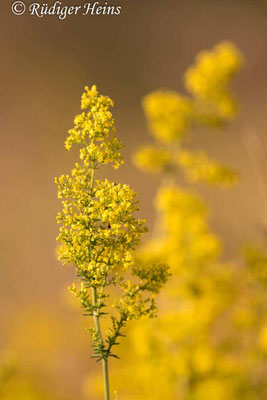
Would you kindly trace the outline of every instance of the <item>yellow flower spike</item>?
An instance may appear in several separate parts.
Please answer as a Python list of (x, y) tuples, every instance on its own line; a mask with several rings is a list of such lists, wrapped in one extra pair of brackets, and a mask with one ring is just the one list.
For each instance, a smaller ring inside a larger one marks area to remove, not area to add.
[[(154, 299), (154, 293), (158, 293), (168, 279), (168, 268), (164, 265), (157, 267), (162, 273), (142, 276), (140, 271), (135, 269), (133, 253), (146, 229), (144, 220), (137, 219), (134, 214), (138, 209), (137, 194), (127, 185), (116, 184), (107, 180), (95, 180), (95, 174), (98, 169), (105, 164), (112, 163), (114, 168), (118, 168), (123, 161), (120, 151), (122, 147), (121, 143), (114, 135), (115, 126), (112, 114), (109, 109), (113, 106), (112, 100), (98, 93), (96, 86), (86, 87), (81, 102), (81, 107), (84, 111), (74, 119), (74, 128), (70, 130), (65, 145), (68, 150), (75, 144), (80, 145), (80, 163), (76, 163), (70, 175), (63, 175), (55, 180), (58, 187), (58, 195), (62, 200), (63, 211), (58, 214), (57, 220), (60, 225), (58, 239), (62, 244), (59, 250), (59, 258), (65, 263), (73, 264), (81, 284), (79, 290), (74, 284), (69, 290), (79, 299), (86, 316), (93, 316), (94, 328), (89, 328), (94, 350), (94, 357), (103, 362), (105, 400), (109, 400), (108, 359), (117, 356), (113, 353), (113, 349), (122, 335), (121, 331), (129, 320), (138, 319), (144, 316), (154, 317), (156, 313), (156, 307)], [(121, 297), (106, 301), (111, 296), (107, 292), (110, 286), (121, 287)], [(110, 326), (103, 332), (100, 322), (107, 313), (110, 317)], [(137, 284), (129, 280), (129, 272), (126, 279), (126, 269), (130, 272)], [(105, 312), (110, 308), (116, 310), (116, 314)], [(149, 283), (150, 275), (153, 282)]]
[[(168, 263), (173, 276), (161, 296), (159, 317), (151, 322), (132, 323), (127, 335), (127, 341), (122, 344), (121, 357), (128, 360), (127, 366), (117, 365), (112, 376), (124, 400), (140, 399), (145, 400), (207, 400), (262, 400), (267, 398), (266, 361), (267, 346), (266, 315), (267, 293), (267, 252), (265, 247), (249, 247), (246, 251), (244, 265), (223, 263), (220, 259), (221, 243), (210, 230), (207, 218), (207, 210), (201, 199), (186, 188), (178, 187), (176, 170), (181, 169), (187, 184), (200, 182), (225, 186), (233, 183), (236, 178), (235, 174), (220, 164), (211, 160), (202, 152), (192, 153), (182, 147), (187, 130), (181, 131), (184, 119), (179, 113), (168, 115), (168, 108), (160, 107), (165, 103), (161, 98), (164, 92), (160, 91), (158, 103), (151, 98), (151, 108), (145, 111), (149, 126), (155, 138), (155, 144), (146, 146), (137, 153), (134, 161), (142, 170), (162, 173), (164, 181), (159, 190), (156, 202), (156, 225), (150, 241), (137, 252), (138, 267), (142, 267), (142, 280), (146, 267), (156, 262)], [(201, 128), (205, 125), (212, 127), (228, 121), (236, 114), (237, 105), (230, 89), (231, 79), (238, 71), (242, 62), (239, 51), (232, 44), (224, 43), (197, 57), (195, 64), (186, 75), (186, 85), (191, 95), (190, 100), (193, 106), (192, 127)], [(176, 132), (173, 126), (174, 118), (180, 118)], [(155, 269), (148, 269), (150, 286), (153, 281), (151, 274)], [(142, 309), (142, 305), (137, 311), (130, 302), (135, 313)], [(166, 105), (169, 100), (166, 95)], [(162, 150), (162, 155), (157, 151)]]

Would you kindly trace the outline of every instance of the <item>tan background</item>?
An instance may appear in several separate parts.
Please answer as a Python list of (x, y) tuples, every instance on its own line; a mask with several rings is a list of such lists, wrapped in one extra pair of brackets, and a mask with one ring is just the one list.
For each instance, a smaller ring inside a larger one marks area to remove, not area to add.
[(41, 19), (28, 16), (15, 17), (10, 10), (12, 1), (2, 0), (0, 5), (1, 91), (1, 147), (1, 232), (0, 236), (1, 274), (0, 306), (1, 312), (0, 349), (16, 351), (23, 365), (43, 382), (50, 383), (60, 393), (78, 393), (87, 371), (96, 366), (89, 358), (90, 350), (76, 309), (69, 309), (64, 293), (73, 275), (71, 268), (61, 268), (55, 257), (55, 239), (57, 232), (55, 216), (59, 206), (53, 181), (55, 176), (68, 171), (75, 158), (64, 150), (63, 143), (67, 130), (72, 127), (72, 116), (79, 111), (80, 96), (84, 85), (96, 83), (102, 92), (115, 100), (115, 113), (118, 135), (127, 146), (124, 152), (126, 164), (117, 174), (115, 179), (129, 183), (140, 193), (141, 213), (152, 227), (154, 212), (151, 204), (158, 182), (157, 177), (142, 174), (130, 163), (130, 155), (141, 143), (150, 141), (140, 103), (143, 95), (160, 87), (183, 90), (182, 74), (192, 62), (196, 53), (223, 40), (233, 40), (245, 55), (246, 64), (235, 85), (235, 90), (242, 103), (242, 111), (236, 121), (222, 133), (212, 135), (203, 133), (194, 138), (194, 147), (203, 148), (212, 156), (232, 165), (240, 171), (242, 180), (237, 188), (226, 191), (216, 189), (202, 190), (211, 208), (211, 225), (225, 242), (225, 257), (236, 257), (236, 252), (246, 242), (257, 239), (261, 234), (260, 224), (264, 200), (258, 193), (255, 175), (240, 136), (248, 129), (255, 129), (260, 135), (267, 149), (266, 122), (267, 86), (267, 2), (258, 0), (173, 0), (121, 0), (122, 14), (117, 17), (72, 17), (62, 22), (52, 16)]

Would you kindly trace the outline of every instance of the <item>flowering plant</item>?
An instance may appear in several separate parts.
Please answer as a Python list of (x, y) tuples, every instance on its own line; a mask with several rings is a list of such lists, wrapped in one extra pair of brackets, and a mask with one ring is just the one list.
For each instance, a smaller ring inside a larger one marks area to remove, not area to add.
[[(267, 332), (266, 306), (267, 302), (266, 287), (267, 258), (265, 247), (249, 246), (243, 260), (225, 263), (220, 258), (222, 244), (209, 228), (206, 205), (192, 187), (193, 183), (205, 183), (224, 187), (235, 182), (237, 175), (232, 169), (210, 159), (204, 152), (192, 152), (185, 140), (189, 135), (190, 130), (220, 128), (233, 118), (238, 108), (229, 87), (230, 79), (239, 69), (242, 63), (242, 57), (238, 49), (231, 43), (221, 43), (211, 50), (199, 53), (194, 64), (185, 74), (185, 85), (189, 92), (187, 96), (172, 91), (160, 90), (147, 95), (144, 99), (143, 104), (150, 132), (154, 138), (154, 143), (140, 149), (134, 157), (137, 166), (146, 171), (157, 173), (162, 181), (156, 197), (156, 222), (152, 237), (137, 253), (144, 264), (151, 264), (154, 260), (169, 264), (172, 276), (160, 298), (159, 318), (140, 324), (136, 322), (127, 335), (127, 341), (120, 347), (121, 357), (127, 355), (128, 364), (122, 369), (119, 364), (113, 370), (114, 380), (124, 400), (162, 400), (207, 400), (233, 400), (240, 399), (251, 400), (267, 398), (266, 372)], [(183, 174), (183, 184), (179, 184)]]
[[(69, 289), (80, 301), (85, 315), (93, 317), (94, 327), (89, 327), (94, 351), (93, 357), (103, 362), (105, 400), (110, 399), (108, 371), (108, 358), (117, 356), (114, 352), (114, 346), (118, 344), (119, 337), (123, 336), (122, 329), (130, 319), (138, 319), (143, 316), (155, 317), (157, 309), (154, 297), (166, 282), (169, 274), (166, 264), (153, 263), (145, 267), (137, 265), (134, 258), (134, 251), (146, 229), (144, 220), (136, 218), (134, 214), (138, 209), (137, 195), (128, 185), (111, 182), (106, 179), (103, 181), (95, 179), (96, 171), (102, 166), (111, 162), (116, 170), (123, 162), (121, 152), (122, 144), (115, 136), (114, 120), (110, 108), (114, 105), (111, 99), (98, 93), (96, 86), (86, 87), (81, 102), (82, 113), (74, 118), (74, 128), (70, 130), (64, 146), (69, 150), (76, 144), (80, 145), (80, 162), (75, 164), (70, 175), (63, 175), (55, 179), (58, 186), (58, 197), (62, 200), (63, 210), (58, 214), (57, 221), (61, 225), (58, 239), (62, 244), (59, 249), (59, 259), (74, 265), (81, 283), (78, 287), (74, 283)], [(107, 317), (111, 318), (109, 327), (103, 332), (100, 321), (104, 319), (106, 324)], [(116, 292), (112, 291), (110, 287), (116, 287)]]

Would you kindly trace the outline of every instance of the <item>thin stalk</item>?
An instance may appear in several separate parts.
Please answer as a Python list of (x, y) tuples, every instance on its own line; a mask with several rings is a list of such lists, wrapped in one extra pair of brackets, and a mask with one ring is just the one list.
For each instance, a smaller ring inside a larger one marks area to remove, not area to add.
[(108, 361), (108, 360), (109, 359), (104, 359), (102, 360), (103, 370), (104, 388), (104, 396), (105, 400), (110, 400), (110, 396), (109, 381)]
[[(108, 359), (102, 359), (103, 372), (104, 390), (104, 399), (106, 400), (110, 400), (109, 378), (108, 365)], [(98, 333), (102, 346), (103, 344), (103, 339), (101, 329), (98, 312), (94, 311), (93, 315), (95, 326), (96, 332)], [(92, 294), (93, 304), (97, 306), (97, 291), (95, 287), (93, 287), (92, 290)]]

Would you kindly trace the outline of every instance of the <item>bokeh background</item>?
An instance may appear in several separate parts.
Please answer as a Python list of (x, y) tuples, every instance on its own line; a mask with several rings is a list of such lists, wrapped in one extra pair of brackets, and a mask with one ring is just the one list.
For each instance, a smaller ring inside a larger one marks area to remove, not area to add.
[(168, 88), (183, 91), (182, 74), (193, 61), (196, 53), (223, 40), (233, 41), (245, 55), (245, 67), (235, 82), (235, 91), (242, 105), (238, 118), (221, 134), (201, 134), (193, 138), (192, 147), (205, 149), (212, 157), (227, 163), (241, 172), (241, 183), (231, 190), (206, 189), (201, 190), (211, 209), (211, 226), (222, 239), (225, 247), (224, 258), (233, 258), (242, 246), (261, 237), (265, 200), (257, 185), (257, 178), (242, 137), (249, 131), (256, 131), (267, 149), (266, 122), (267, 86), (267, 3), (262, 0), (121, 0), (122, 12), (120, 16), (98, 16), (70, 17), (63, 21), (53, 17), (38, 18), (25, 15), (18, 17), (11, 13), (11, 0), (5, 0), (0, 3), (1, 93), (1, 131), (1, 200), (0, 273), (1, 279), (0, 302), (0, 357), (11, 357), (24, 376), (41, 390), (52, 388), (52, 392), (61, 399), (85, 399), (83, 388), (88, 371), (98, 368), (90, 357), (90, 345), (78, 307), (69, 297), (67, 288), (74, 275), (71, 268), (60, 266), (55, 256), (57, 228), (55, 217), (60, 205), (57, 199), (54, 177), (69, 170), (75, 157), (64, 150), (64, 140), (68, 129), (72, 127), (73, 115), (79, 112), (80, 96), (85, 85), (97, 84), (102, 93), (107, 94), (115, 101), (115, 114), (118, 136), (126, 146), (124, 150), (125, 164), (117, 174), (117, 180), (129, 183), (139, 194), (141, 213), (147, 219), (149, 228), (153, 226), (154, 211), (151, 203), (157, 188), (157, 178), (140, 172), (131, 164), (131, 155), (141, 144), (150, 140), (141, 106), (142, 96), (158, 88)]

